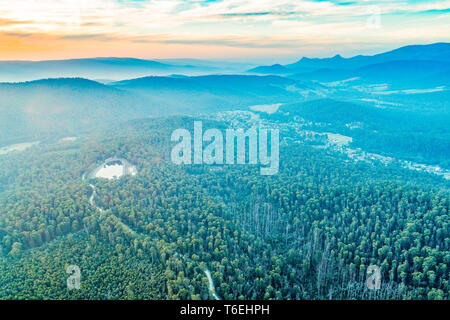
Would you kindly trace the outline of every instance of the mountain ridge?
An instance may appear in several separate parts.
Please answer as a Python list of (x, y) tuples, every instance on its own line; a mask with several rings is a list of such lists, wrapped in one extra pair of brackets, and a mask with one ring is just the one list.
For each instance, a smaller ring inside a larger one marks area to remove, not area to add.
[[(336, 81), (354, 77), (365, 77), (359, 73), (366, 69), (381, 67), (385, 64), (391, 63), (392, 68), (385, 71), (392, 73), (397, 69), (403, 72), (401, 66), (406, 61), (412, 61), (411, 66), (411, 70), (416, 69), (414, 65), (422, 65), (428, 63), (430, 68), (438, 64), (442, 65), (443, 71), (447, 71), (447, 66), (450, 62), (450, 43), (442, 42), (423, 45), (410, 45), (397, 48), (393, 50), (372, 55), (358, 55), (347, 58), (345, 58), (338, 54), (329, 58), (313, 58), (303, 57), (296, 62), (284, 65), (261, 66), (248, 70), (249, 73), (264, 74), (279, 74), (282, 67), (282, 74), (288, 77), (298, 80)], [(425, 78), (431, 76), (431, 73), (422, 69), (421, 74), (417, 74), (417, 78)], [(447, 77), (441, 77), (441, 83)], [(398, 64), (393, 63), (397, 60)]]

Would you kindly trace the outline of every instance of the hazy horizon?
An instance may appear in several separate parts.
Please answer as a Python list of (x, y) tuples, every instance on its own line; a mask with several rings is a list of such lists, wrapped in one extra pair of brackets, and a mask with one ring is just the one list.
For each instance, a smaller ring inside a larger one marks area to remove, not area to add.
[(104, 56), (95, 56), (71, 57), (56, 59), (0, 59), (0, 62), (38, 62), (53, 61), (76, 60), (99, 59), (112, 59), (116, 58), (121, 59), (131, 59), (155, 61), (161, 63), (180, 62), (184, 60), (189, 60), (201, 62), (212, 62), (216, 63), (223, 62), (233, 63), (246, 65), (273, 64), (287, 64), (296, 62), (305, 57), (308, 58), (316, 58), (320, 59), (329, 58), (339, 55), (344, 58), (351, 58), (362, 55), (363, 56), (371, 56), (395, 50), (407, 46), (420, 46), (431, 45), (441, 43), (450, 43), (445, 41), (438, 41), (440, 42), (424, 43), (412, 43), (400, 46), (394, 46), (390, 49), (381, 51), (375, 50), (369, 53), (362, 53), (345, 55), (338, 52), (330, 54), (325, 53), (322, 55), (312, 56), (300, 55), (292, 58), (274, 57), (270, 59), (252, 57), (246, 58), (219, 58), (221, 57), (213, 58), (205, 58), (205, 59), (194, 57), (184, 56), (177, 58), (170, 58), (164, 57), (150, 58), (134, 56), (118, 56), (114, 55)]

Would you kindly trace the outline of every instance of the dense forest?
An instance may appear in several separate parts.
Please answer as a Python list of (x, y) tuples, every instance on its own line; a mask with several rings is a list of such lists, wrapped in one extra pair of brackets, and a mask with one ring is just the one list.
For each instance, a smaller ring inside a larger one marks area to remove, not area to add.
[[(0, 189), (0, 299), (213, 299), (205, 271), (210, 271), (218, 297), (225, 299), (450, 299), (449, 277), (450, 259), (449, 182), (440, 177), (391, 166), (350, 161), (342, 154), (297, 142), (284, 142), (280, 148), (280, 173), (273, 176), (260, 176), (258, 166), (235, 166), (173, 165), (170, 160), (170, 133), (177, 128), (192, 128), (194, 120), (188, 116), (130, 121), (112, 128), (93, 131), (75, 141), (60, 143), (43, 143), (21, 152), (0, 156)], [(83, 178), (87, 171), (101, 161), (113, 156), (125, 158), (136, 166), (139, 174), (112, 180)], [(369, 290), (366, 286), (368, 265), (381, 267), (382, 283), (380, 290)], [(77, 264), (81, 270), (81, 290), (68, 290), (66, 267)], [(228, 123), (204, 121), (204, 127), (225, 128)], [(91, 183), (96, 189), (95, 206), (89, 202), (92, 192)]]

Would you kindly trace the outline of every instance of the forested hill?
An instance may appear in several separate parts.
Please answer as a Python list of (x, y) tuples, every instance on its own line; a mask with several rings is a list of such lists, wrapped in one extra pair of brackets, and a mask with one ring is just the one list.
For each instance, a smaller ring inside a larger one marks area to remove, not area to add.
[(46, 79), (21, 83), (0, 83), (0, 94), (2, 98), (0, 102), (0, 125), (2, 129), (0, 133), (0, 145), (11, 143), (43, 139), (54, 136), (58, 137), (77, 134), (85, 129), (112, 123), (122, 120), (145, 116), (146, 109), (140, 99), (120, 90), (90, 80), (78, 78), (62, 78), (60, 79)]
[(184, 77), (175, 76), (169, 77), (148, 77), (105, 84), (81, 78), (66, 78), (48, 79), (19, 83), (0, 83), (0, 128), (0, 146), (17, 143), (78, 134), (83, 131), (132, 119), (179, 114), (195, 114), (203, 112), (215, 112), (225, 110), (232, 110), (256, 104), (305, 101), (306, 97), (320, 95), (325, 89), (317, 84), (297, 81), (279, 77), (265, 76), (218, 75), (218, 76)]
[[(0, 299), (89, 299), (208, 299), (212, 297), (204, 270), (211, 272), (219, 296), (225, 299), (449, 299), (450, 240), (449, 235), (449, 184), (441, 178), (396, 167), (347, 161), (344, 155), (312, 147), (302, 142), (283, 144), (280, 151), (280, 173), (273, 176), (261, 176), (257, 166), (176, 166), (170, 162), (170, 133), (177, 128), (192, 129), (194, 118), (173, 117), (162, 119), (135, 120), (100, 131), (91, 132), (72, 142), (38, 145), (24, 151), (0, 157), (0, 208), (0, 250)], [(86, 181), (81, 178), (93, 165), (113, 156), (124, 158), (136, 165), (138, 174), (114, 180), (97, 179)], [(383, 288), (375, 292), (365, 289), (366, 272), (369, 265), (381, 266)], [(82, 271), (81, 290), (66, 290), (66, 266), (76, 264)], [(95, 186), (97, 209), (88, 202), (92, 192), (90, 182)], [(228, 123), (204, 121), (204, 127), (228, 127)]]

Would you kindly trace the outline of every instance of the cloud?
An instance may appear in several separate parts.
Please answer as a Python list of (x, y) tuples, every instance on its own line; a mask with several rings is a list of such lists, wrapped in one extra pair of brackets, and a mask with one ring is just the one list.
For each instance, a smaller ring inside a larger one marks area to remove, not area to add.
[(88, 40), (107, 41), (113, 41), (120, 40), (120, 37), (115, 36), (111, 34), (71, 34), (73, 35), (68, 35), (58, 36), (59, 39), (66, 40)]
[[(252, 49), (255, 53), (259, 49), (276, 48), (294, 53), (306, 43), (313, 47), (322, 47), (323, 43), (355, 47), (359, 44), (366, 47), (368, 43), (386, 46), (395, 43), (414, 43), (429, 42), (430, 40), (449, 41), (450, 23), (448, 19), (450, 8), (450, 0), (438, 1), (421, 1), (403, 0), (399, 1), (375, 0), (362, 1), (278, 0), (86, 0), (22, 0), (4, 2), (0, 14), (0, 35), (11, 38), (16, 38), (16, 42), (25, 45), (19, 40), (34, 35), (42, 38), (45, 34), (53, 45), (47, 50), (66, 50), (64, 45), (61, 49), (55, 49), (57, 42), (77, 44), (81, 43), (102, 46), (108, 43), (142, 45), (157, 43), (172, 45), (222, 47)], [(367, 29), (367, 21), (373, 14), (380, 14), (382, 27), (378, 30)]]
[(0, 16), (0, 27), (12, 26), (16, 25), (29, 24), (32, 22), (30, 21), (22, 21), (9, 19), (1, 18)]

